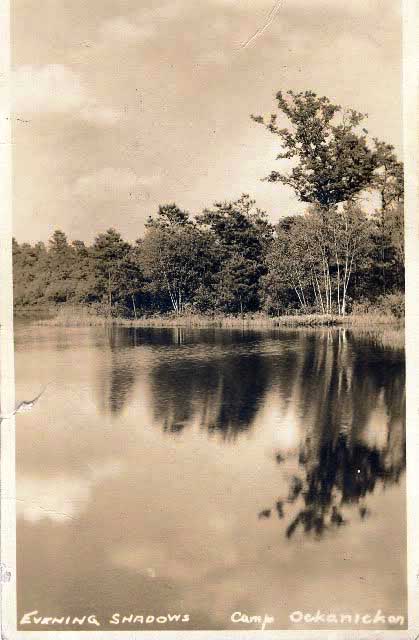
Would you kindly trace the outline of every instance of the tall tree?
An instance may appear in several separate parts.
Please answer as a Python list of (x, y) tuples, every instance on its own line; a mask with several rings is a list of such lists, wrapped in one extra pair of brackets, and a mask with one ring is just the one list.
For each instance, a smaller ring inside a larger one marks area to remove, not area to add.
[(395, 286), (403, 288), (404, 257), (403, 236), (404, 175), (403, 170), (403, 163), (398, 160), (393, 146), (375, 138), (374, 142), (376, 154), (378, 159), (378, 168), (374, 175), (371, 187), (379, 194), (379, 206), (375, 212), (377, 227), (376, 239), (378, 246), (378, 254), (375, 262), (380, 274), (381, 292), (384, 294)]
[(290, 124), (288, 128), (278, 124), (278, 114), (272, 114), (267, 122), (260, 116), (252, 116), (253, 120), (264, 125), (270, 132), (279, 137), (283, 150), (276, 159), (293, 160), (295, 164), (289, 173), (272, 171), (266, 179), (271, 182), (279, 182), (292, 188), (302, 202), (318, 205), (326, 210), (339, 203), (347, 201), (369, 186), (378, 163), (377, 153), (368, 146), (365, 129), (358, 131), (365, 115), (352, 109), (342, 110), (341, 106), (331, 103), (327, 97), (318, 97), (313, 91), (308, 91), (296, 93), (290, 90), (285, 94), (280, 90), (276, 95), (278, 109), (287, 119)]
[(123, 240), (119, 232), (112, 228), (103, 233), (98, 235), (95, 239), (92, 250), (92, 254), (96, 277), (96, 286), (97, 294), (103, 299), (107, 301), (108, 313), (112, 314), (112, 308), (116, 301), (120, 299), (124, 284), (125, 274), (125, 262), (131, 246)]
[[(352, 201), (363, 191), (379, 183), (377, 171), (384, 165), (384, 175), (396, 168), (389, 147), (375, 140), (373, 148), (368, 142), (366, 129), (361, 127), (365, 115), (353, 109), (342, 110), (341, 106), (331, 103), (327, 96), (319, 97), (313, 91), (297, 92), (289, 91), (285, 94), (279, 90), (276, 96), (279, 113), (287, 118), (289, 126), (285, 127), (278, 123), (278, 114), (273, 114), (267, 122), (260, 116), (252, 116), (253, 120), (264, 125), (268, 130), (279, 137), (283, 149), (276, 159), (292, 161), (293, 165), (289, 172), (272, 171), (266, 180), (283, 184), (292, 188), (300, 200), (314, 206), (316, 213), (314, 217), (316, 242), (309, 250), (320, 251), (322, 278), (324, 285), (324, 294), (318, 289), (319, 298), (324, 313), (331, 313), (334, 307), (332, 298), (333, 262), (336, 269), (337, 287), (337, 308), (341, 314), (346, 312), (347, 289), (346, 278), (351, 277), (344, 258), (344, 276), (341, 271), (340, 252), (343, 244), (351, 254), (346, 236), (351, 228), (348, 216), (349, 208), (342, 217), (341, 206)], [(384, 203), (395, 197), (397, 181), (385, 181), (380, 183)], [(386, 161), (390, 169), (385, 169)]]
[(255, 309), (259, 306), (259, 289), (260, 279), (265, 272), (264, 258), (272, 236), (272, 227), (268, 222), (265, 213), (255, 207), (255, 201), (251, 199), (249, 195), (243, 194), (237, 201), (216, 203), (213, 208), (204, 210), (203, 214), (197, 218), (198, 223), (208, 233), (211, 240), (213, 271), (212, 286), (214, 293), (214, 298), (221, 309), (234, 312)]
[[(326, 297), (328, 310), (337, 309), (339, 315), (346, 315), (348, 296), (355, 269), (363, 266), (368, 254), (369, 249), (368, 244), (370, 227), (365, 213), (353, 201), (349, 201), (342, 208), (333, 210), (328, 219), (328, 237), (323, 237), (324, 225), (321, 212), (313, 211), (314, 223), (313, 227), (314, 235), (314, 241), (321, 248), (322, 266), (323, 270), (328, 276), (327, 286), (328, 296)], [(330, 270), (326, 270), (332, 262), (332, 277), (330, 277)], [(334, 298), (334, 305), (331, 299)]]
[[(296, 305), (301, 310), (307, 312), (313, 301), (307, 288), (310, 282), (311, 269), (313, 257), (307, 249), (309, 231), (306, 216), (294, 216), (279, 222), (275, 230), (275, 236), (266, 257), (267, 273), (263, 276), (262, 283), (265, 306), (268, 310), (274, 310), (278, 313)], [(317, 297), (317, 289), (315, 289), (315, 297)]]
[(96, 281), (96, 277), (93, 258), (91, 248), (86, 246), (84, 242), (77, 239), (71, 243), (74, 253), (75, 260), (74, 271), (74, 278), (75, 282), (74, 293), (74, 301), (77, 303), (84, 303), (98, 301)]
[(204, 279), (208, 268), (208, 246), (205, 234), (191, 221), (188, 214), (178, 208), (175, 204), (160, 206), (156, 218), (149, 218), (146, 228), (146, 234), (140, 245), (140, 260), (143, 272), (148, 280), (148, 288), (159, 300), (164, 307), (167, 299), (173, 311), (180, 313), (185, 310), (186, 306), (193, 302), (194, 294)]
[(136, 243), (135, 245), (130, 247), (121, 264), (121, 271), (123, 275), (123, 282), (120, 291), (120, 298), (125, 297), (125, 302), (126, 306), (131, 307), (134, 317), (137, 318), (137, 313), (139, 302), (144, 290), (144, 276), (141, 263), (141, 257), (140, 244)]
[(75, 273), (76, 255), (73, 247), (69, 244), (65, 233), (60, 230), (55, 230), (49, 241), (48, 252), (48, 260), (49, 282), (46, 291), (47, 298), (55, 302), (67, 302), (74, 296), (75, 286)]
[(268, 271), (263, 281), (266, 302), (269, 307), (279, 309), (298, 301), (298, 308), (307, 313), (312, 309), (327, 314), (334, 312), (346, 315), (348, 298), (354, 274), (368, 260), (370, 225), (363, 211), (353, 203), (348, 203), (341, 208), (331, 208), (326, 218), (319, 207), (312, 207), (304, 216), (297, 216), (278, 225), (275, 236), (266, 260)]
[(147, 228), (159, 228), (172, 229), (178, 227), (184, 227), (192, 224), (188, 212), (181, 210), (174, 202), (169, 204), (159, 205), (156, 217), (149, 216), (146, 225)]

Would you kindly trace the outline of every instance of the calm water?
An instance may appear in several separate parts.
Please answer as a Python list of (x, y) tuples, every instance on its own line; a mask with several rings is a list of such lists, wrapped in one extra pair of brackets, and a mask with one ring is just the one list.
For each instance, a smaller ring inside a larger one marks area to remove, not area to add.
[[(405, 511), (404, 352), (381, 347), (346, 330), (247, 332), (222, 330), (58, 328), (19, 326), (16, 331), (17, 399), (34, 397), (45, 383), (51, 383), (31, 413), (17, 416), (18, 566), (18, 619), (28, 612), (57, 617), (95, 615), (102, 629), (256, 629), (259, 625), (231, 622), (231, 615), (237, 611), (276, 618), (267, 628), (304, 628), (304, 624), (293, 624), (288, 617), (294, 611), (375, 614), (379, 608), (385, 615), (406, 615)], [(189, 622), (146, 622), (146, 616), (166, 616), (189, 614)], [(109, 621), (115, 614), (145, 616), (114, 626)], [(54, 628), (80, 628), (78, 623)]]

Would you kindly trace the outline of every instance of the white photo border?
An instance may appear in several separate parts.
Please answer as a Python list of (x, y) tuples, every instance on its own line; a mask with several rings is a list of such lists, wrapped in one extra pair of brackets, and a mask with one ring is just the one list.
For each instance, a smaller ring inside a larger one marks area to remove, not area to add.
[[(0, 559), (1, 563), (0, 588), (0, 619), (2, 640), (22, 640), (40, 638), (75, 640), (94, 637), (99, 639), (122, 638), (140, 638), (144, 640), (163, 634), (165, 639), (193, 637), (230, 639), (259, 637), (289, 640), (350, 640), (376, 638), (400, 640), (416, 640), (419, 636), (419, 383), (419, 245), (418, 132), (419, 8), (417, 0), (403, 0), (403, 135), (405, 175), (406, 308), (407, 448), (408, 629), (396, 631), (373, 630), (241, 631), (117, 631), (17, 631), (16, 608), (16, 499), (15, 464), (15, 418), (0, 421), (0, 508)], [(14, 388), (13, 295), (12, 274), (12, 152), (10, 83), (11, 73), (10, 28), (10, 0), (0, 2), (0, 290), (0, 401), (1, 413), (8, 413), (14, 409)]]

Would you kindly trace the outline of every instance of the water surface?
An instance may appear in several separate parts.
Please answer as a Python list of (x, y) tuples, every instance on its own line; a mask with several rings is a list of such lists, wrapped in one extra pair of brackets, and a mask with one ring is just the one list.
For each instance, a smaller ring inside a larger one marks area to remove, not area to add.
[[(34, 397), (44, 383), (51, 383), (32, 412), (17, 418), (17, 501), (18, 620), (28, 611), (55, 617), (95, 615), (102, 629), (229, 629), (259, 628), (230, 620), (235, 611), (275, 617), (267, 628), (311, 628), (290, 622), (291, 612), (383, 613), (406, 616), (405, 447), (404, 414), (405, 390), (404, 353), (345, 330), (287, 330), (271, 332), (228, 330), (59, 328), (19, 325), (16, 331), (17, 399)], [(189, 621), (145, 622), (147, 616), (162, 616), (189, 615)], [(144, 616), (144, 622), (109, 623), (113, 614)], [(63, 624), (55, 629), (92, 627)]]

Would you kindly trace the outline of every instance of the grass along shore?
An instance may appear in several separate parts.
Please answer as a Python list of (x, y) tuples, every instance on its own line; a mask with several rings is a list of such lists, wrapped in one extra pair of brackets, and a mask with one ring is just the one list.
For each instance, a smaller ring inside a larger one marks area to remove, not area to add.
[(31, 314), (29, 310), (24, 313), (16, 312), (16, 319), (29, 319), (37, 324), (47, 326), (65, 326), (69, 327), (113, 325), (131, 327), (148, 327), (169, 328), (173, 327), (218, 328), (246, 328), (250, 329), (284, 327), (312, 327), (331, 326), (354, 327), (373, 327), (382, 326), (398, 328), (402, 328), (404, 324), (404, 318), (396, 318), (392, 313), (384, 313), (376, 311), (359, 314), (350, 314), (345, 316), (316, 314), (271, 316), (261, 313), (248, 313), (241, 315), (207, 314), (167, 314), (151, 315), (135, 318), (111, 317), (102, 315), (95, 312), (88, 307), (76, 307), (65, 306), (39, 314), (35, 312)]
[(71, 307), (67, 306), (52, 310), (43, 310), (38, 316), (27, 308), (25, 314), (16, 313), (16, 320), (29, 321), (39, 326), (68, 328), (87, 327), (110, 327), (178, 329), (182, 328), (197, 329), (221, 329), (257, 331), (289, 330), (296, 329), (310, 331), (347, 329), (356, 332), (357, 337), (376, 346), (399, 351), (405, 348), (404, 318), (397, 318), (391, 313), (372, 312), (348, 315), (344, 317), (335, 315), (330, 316), (317, 314), (301, 315), (285, 315), (273, 317), (260, 313), (248, 313), (240, 317), (220, 314), (210, 315), (187, 314), (179, 315), (170, 314), (149, 316), (133, 319), (114, 317), (110, 318), (93, 312), (89, 307)]

